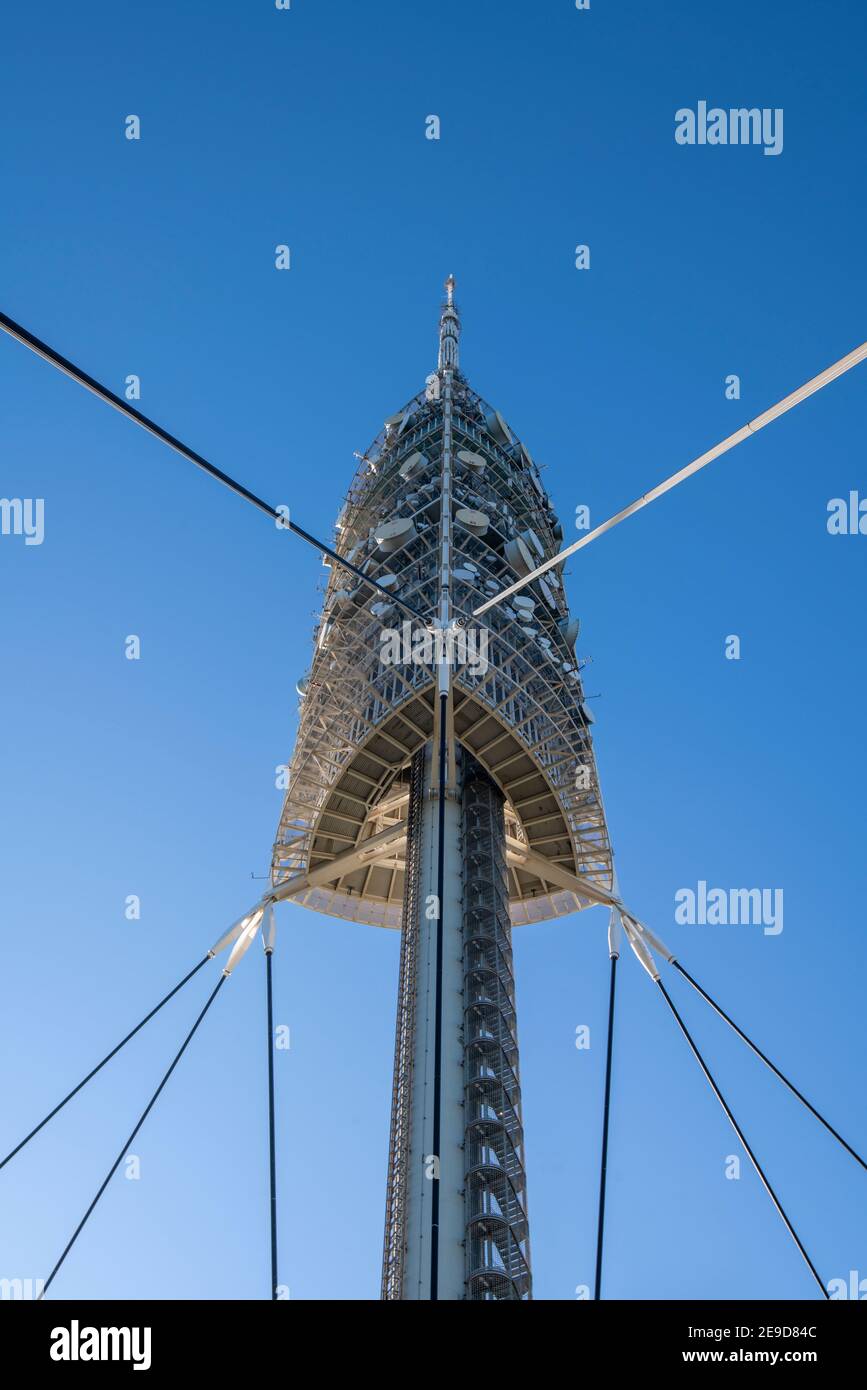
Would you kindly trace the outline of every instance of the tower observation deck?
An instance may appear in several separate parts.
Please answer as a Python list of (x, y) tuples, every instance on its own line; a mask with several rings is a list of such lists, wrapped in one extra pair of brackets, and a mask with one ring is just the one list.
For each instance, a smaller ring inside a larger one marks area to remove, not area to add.
[(382, 1285), (385, 1299), (527, 1299), (532, 1295), (511, 928), (582, 910), (613, 887), (612, 860), (576, 646), (578, 633), (557, 567), (477, 622), (472, 610), (558, 551), (564, 532), (528, 451), (499, 413), (473, 391), (460, 368), (460, 321), (450, 276), (440, 318), (438, 364), (419, 393), (389, 419), (362, 459), (336, 522), (335, 551), (426, 616), (430, 626), (409, 621), (400, 607), (335, 564), (329, 572), (310, 670), (298, 682), (301, 718), (273, 853), (272, 880), (281, 895), (325, 914), (402, 931)]

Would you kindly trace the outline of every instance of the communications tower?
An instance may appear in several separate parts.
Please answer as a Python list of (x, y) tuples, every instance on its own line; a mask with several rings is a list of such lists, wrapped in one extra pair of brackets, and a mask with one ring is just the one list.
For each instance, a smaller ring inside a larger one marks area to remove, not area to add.
[(420, 392), (388, 419), (361, 461), (337, 520), (334, 551), (429, 619), (412, 623), (400, 607), (332, 562), (309, 672), (299, 680), (300, 722), (273, 854), (272, 881), (280, 896), (345, 919), (402, 932), (382, 1277), (383, 1299), (524, 1300), (531, 1298), (531, 1267), (511, 927), (572, 913), (611, 898), (612, 861), (576, 647), (579, 623), (569, 615), (560, 566), (475, 622), (472, 609), (557, 552), (565, 536), (531, 456), (501, 415), (473, 391), (460, 367), (460, 321), (450, 276), (440, 316), (438, 363)]
[(438, 363), (419, 394), (387, 421), (362, 461), (337, 521), (335, 545), (327, 545), (0, 311), (1, 329), (321, 554), (330, 569), (311, 670), (297, 682), (302, 714), (273, 856), (270, 887), (163, 999), (0, 1162), (1, 1169), (215, 956), (229, 951), (219, 981), (41, 1290), (43, 1298), (220, 990), (261, 930), (266, 962), (272, 1299), (279, 1298), (272, 964), (276, 903), (287, 900), (354, 921), (402, 931), (382, 1281), (384, 1300), (527, 1300), (532, 1295), (511, 926), (572, 913), (596, 903), (609, 907), (610, 978), (594, 1298), (601, 1298), (616, 974), (621, 932), (660, 993), (824, 1299), (831, 1296), (662, 981), (658, 958), (676, 971), (866, 1171), (867, 1163), (618, 896), (576, 648), (578, 622), (569, 615), (561, 578), (565, 561), (866, 359), (867, 342), (860, 345), (568, 546), (530, 454), (501, 417), (471, 389), (459, 366), (460, 323), (450, 276), (440, 318)]

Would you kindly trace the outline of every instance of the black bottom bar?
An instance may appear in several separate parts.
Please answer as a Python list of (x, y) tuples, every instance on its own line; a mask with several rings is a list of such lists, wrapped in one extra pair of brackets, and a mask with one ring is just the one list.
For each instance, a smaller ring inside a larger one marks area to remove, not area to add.
[[(559, 1303), (535, 1302), (532, 1317), (557, 1334), (579, 1337), (582, 1355), (593, 1355), (614, 1371), (665, 1374), (675, 1368), (693, 1367), (700, 1377), (703, 1365), (808, 1365), (825, 1373), (849, 1374), (862, 1362), (864, 1318), (857, 1311), (822, 1302), (646, 1302), (607, 1300), (603, 1302), (565, 1300)], [(309, 1335), (310, 1305), (293, 1299), (272, 1303), (257, 1299), (252, 1288), (248, 1300), (218, 1303), (189, 1300), (174, 1302), (57, 1302), (9, 1304), (3, 1315), (4, 1354), (20, 1366), (19, 1379), (34, 1376), (63, 1384), (69, 1375), (100, 1379), (100, 1369), (114, 1379), (133, 1373), (133, 1359), (95, 1362), (81, 1356), (94, 1340), (88, 1329), (107, 1329), (117, 1329), (123, 1342), (162, 1380), (166, 1373), (231, 1376), (250, 1378), (250, 1346), (267, 1344), (265, 1339)], [(384, 1307), (381, 1336), (394, 1336), (394, 1317), (427, 1318), (426, 1303), (404, 1303), (400, 1314), (375, 1301), (377, 1291), (371, 1279), (371, 1301), (338, 1303), (343, 1336), (328, 1342), (329, 1365), (358, 1365), (354, 1318), (359, 1316), (358, 1335), (370, 1338), (370, 1318)], [(448, 1339), (441, 1339), (430, 1365), (452, 1366), (454, 1347)], [(458, 1308), (456, 1327), (466, 1330), (468, 1314)], [(443, 1303), (437, 1317), (439, 1322), (455, 1304)], [(60, 1360), (63, 1354), (77, 1353), (78, 1360)]]

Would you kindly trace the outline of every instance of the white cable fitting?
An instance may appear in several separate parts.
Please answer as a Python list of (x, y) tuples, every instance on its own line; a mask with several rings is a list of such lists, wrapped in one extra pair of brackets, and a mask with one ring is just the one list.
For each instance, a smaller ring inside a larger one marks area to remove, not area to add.
[(622, 920), (627, 939), (639, 961), (655, 983), (660, 981), (660, 975), (650, 951), (638, 932), (630, 918), (624, 916)]
[(612, 906), (609, 917), (608, 936), (609, 958), (618, 959), (620, 955), (620, 948), (622, 936), (622, 924), (619, 912)]
[(249, 948), (258, 932), (263, 919), (265, 908), (260, 906), (255, 909), (240, 933), (236, 941), (223, 972), (224, 976), (229, 976), (237, 964)]
[(649, 947), (656, 951), (670, 964), (675, 963), (675, 956), (663, 942), (643, 923), (635, 917), (630, 917), (630, 921)]
[(273, 902), (269, 901), (265, 907), (262, 928), (262, 935), (263, 947), (266, 953), (273, 952), (276, 942), (276, 919)]
[(254, 908), (241, 918), (221, 936), (208, 952), (208, 956), (212, 958), (224, 950), (241, 935), (250, 922), (258, 908)]

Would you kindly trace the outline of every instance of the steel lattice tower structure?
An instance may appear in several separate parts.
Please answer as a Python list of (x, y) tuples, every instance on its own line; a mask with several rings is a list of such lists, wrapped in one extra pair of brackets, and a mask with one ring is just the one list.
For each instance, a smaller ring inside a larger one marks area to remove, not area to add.
[(564, 534), (531, 456), (500, 415), (473, 391), (459, 366), (460, 323), (450, 276), (440, 317), (438, 366), (421, 391), (389, 419), (362, 459), (337, 520), (334, 551), (430, 618), (429, 628), (406, 621), (399, 606), (330, 565), (311, 669), (299, 682), (300, 724), (273, 854), (272, 887), (308, 908), (402, 932), (381, 1296), (385, 1299), (529, 1299), (531, 1276), (511, 927), (567, 914), (606, 900), (613, 886), (612, 861), (576, 647), (577, 634), (557, 568), (475, 624), (472, 609), (556, 552)]
[(212, 958), (229, 951), (220, 979), (42, 1288), (47, 1291), (216, 997), (261, 930), (266, 962), (272, 1300), (279, 1298), (272, 972), (276, 903), (288, 900), (348, 919), (402, 930), (382, 1283), (383, 1299), (524, 1300), (532, 1296), (511, 926), (566, 914), (596, 903), (609, 907), (610, 984), (595, 1287), (600, 1299), (616, 974), (622, 934), (654, 982), (823, 1297), (831, 1296), (663, 983), (657, 957), (671, 965), (863, 1169), (867, 1163), (618, 895), (575, 646), (579, 624), (569, 616), (561, 579), (566, 560), (867, 358), (864, 342), (570, 545), (558, 549), (564, 535), (530, 455), (499, 414), (472, 391), (459, 365), (460, 323), (449, 277), (440, 322), (438, 365), (422, 392), (389, 420), (363, 459), (328, 546), (1, 311), (1, 329), (322, 555), (330, 570), (310, 674), (298, 682), (302, 716), (273, 854), (270, 888), (160, 1001), (0, 1162), (3, 1169)]

